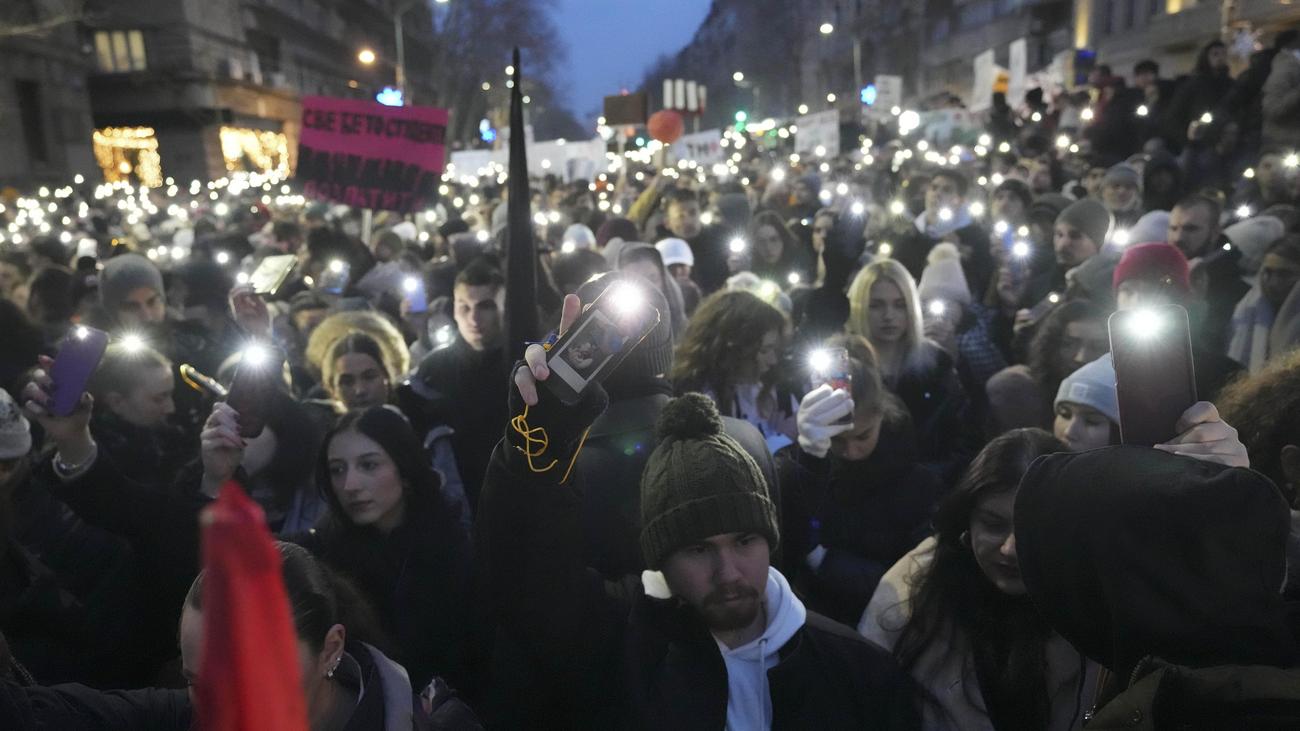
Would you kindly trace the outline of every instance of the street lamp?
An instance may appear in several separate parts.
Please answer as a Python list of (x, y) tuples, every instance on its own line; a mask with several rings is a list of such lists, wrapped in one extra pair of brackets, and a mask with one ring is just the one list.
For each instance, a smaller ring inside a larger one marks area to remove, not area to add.
[(745, 77), (744, 73), (740, 71), (733, 72), (733, 80), (738, 83), (744, 81)]
[(827, 22), (822, 24), (819, 29), (822, 35), (831, 35), (834, 31), (834, 27), (832, 23)]
[(376, 60), (376, 54), (371, 48), (363, 48), (358, 52), (357, 57), (358, 61), (364, 65), (372, 65)]

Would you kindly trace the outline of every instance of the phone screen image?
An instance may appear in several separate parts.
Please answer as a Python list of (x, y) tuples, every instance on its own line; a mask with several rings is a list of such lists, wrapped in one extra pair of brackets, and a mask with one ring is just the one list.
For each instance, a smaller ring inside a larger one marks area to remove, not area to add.
[(661, 321), (662, 316), (658, 309), (649, 303), (637, 286), (620, 282), (611, 286), (586, 308), (571, 330), (562, 337), (547, 355), (547, 364), (552, 376), (545, 382), (553, 393), (565, 403), (576, 403), (590, 383), (601, 380), (616, 369), (622, 361)]
[(602, 310), (596, 308), (591, 315), (562, 347), (558, 349), (548, 364), (555, 374), (562, 378), (574, 391), (581, 391), (592, 378), (623, 348), (630, 336)]
[(1176, 425), (1182, 414), (1198, 400), (1188, 318), (1185, 310), (1177, 304), (1118, 311), (1109, 319), (1110, 339), (1115, 371), (1120, 420), (1121, 440), (1123, 444), (1150, 446), (1167, 442), (1177, 436)]

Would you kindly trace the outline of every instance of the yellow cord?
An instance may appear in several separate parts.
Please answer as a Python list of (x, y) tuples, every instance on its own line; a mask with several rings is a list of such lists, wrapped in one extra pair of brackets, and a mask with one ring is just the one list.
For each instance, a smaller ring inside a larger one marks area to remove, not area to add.
[(553, 459), (550, 464), (542, 468), (538, 468), (533, 462), (534, 458), (542, 456), (549, 447), (549, 436), (544, 428), (530, 428), (527, 421), (529, 407), (526, 403), (522, 414), (513, 418), (510, 426), (523, 437), (525, 443), (523, 447), (516, 446), (517, 449), (525, 454), (530, 470), (535, 473), (545, 473), (554, 468), (558, 461)]
[[(530, 471), (539, 474), (549, 472), (558, 464), (558, 459), (552, 459), (550, 463), (543, 467), (539, 467), (534, 464), (534, 459), (543, 456), (549, 447), (549, 436), (544, 428), (540, 427), (533, 428), (528, 425), (527, 419), (530, 407), (526, 405), (522, 414), (513, 418), (510, 423), (512, 428), (523, 437), (525, 445), (514, 447), (525, 455)], [(562, 479), (561, 484), (567, 483), (579, 454), (585, 444), (590, 428), (584, 432)]]

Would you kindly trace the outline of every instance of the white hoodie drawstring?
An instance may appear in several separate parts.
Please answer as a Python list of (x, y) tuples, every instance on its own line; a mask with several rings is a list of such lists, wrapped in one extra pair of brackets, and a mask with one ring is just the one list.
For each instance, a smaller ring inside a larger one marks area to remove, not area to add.
[(763, 721), (763, 728), (770, 729), (774, 719), (767, 717), (767, 709), (769, 705), (773, 705), (770, 696), (770, 688), (766, 665), (767, 652), (766, 648), (769, 641), (765, 636), (759, 642), (759, 654), (758, 671), (761, 677), (760, 683), (761, 693), (759, 697), (760, 706), (758, 715)]

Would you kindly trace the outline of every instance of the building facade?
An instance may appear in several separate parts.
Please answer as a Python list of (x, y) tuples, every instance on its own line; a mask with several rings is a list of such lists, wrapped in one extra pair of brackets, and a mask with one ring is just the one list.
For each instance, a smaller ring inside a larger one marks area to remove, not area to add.
[[(102, 0), (82, 25), (86, 43), (93, 49), (88, 84), (95, 129), (94, 154), (106, 180), (134, 179), (153, 186), (170, 177), (180, 181), (212, 179), (236, 170), (287, 171), (292, 168), (299, 131), (303, 95), (372, 98), (382, 87), (396, 84), (394, 13), (405, 6), (404, 23), (407, 103), (432, 99), (433, 91), (420, 83), (429, 74), (410, 71), (428, 68), (432, 62), (433, 20), (428, 3), (385, 0)], [(362, 49), (372, 49), (375, 59), (366, 65), (357, 56)]]
[[(1075, 0), (1075, 47), (1096, 49), (1099, 62), (1110, 65), (1116, 73), (1128, 74), (1135, 62), (1149, 57), (1160, 63), (1165, 76), (1175, 76), (1190, 71), (1200, 48), (1209, 41), (1221, 37), (1229, 38), (1239, 30), (1269, 35), (1281, 29), (1300, 25), (1300, 4), (1275, 0)], [(1239, 56), (1234, 61), (1239, 64), (1246, 60)]]
[(90, 58), (83, 48), (76, 23), (65, 14), (63, 5), (42, 0), (4, 0), (0, 5), (0, 186), (26, 190), (43, 184), (62, 185), (78, 173), (89, 177), (97, 173), (91, 147), (92, 123), (87, 81)]

